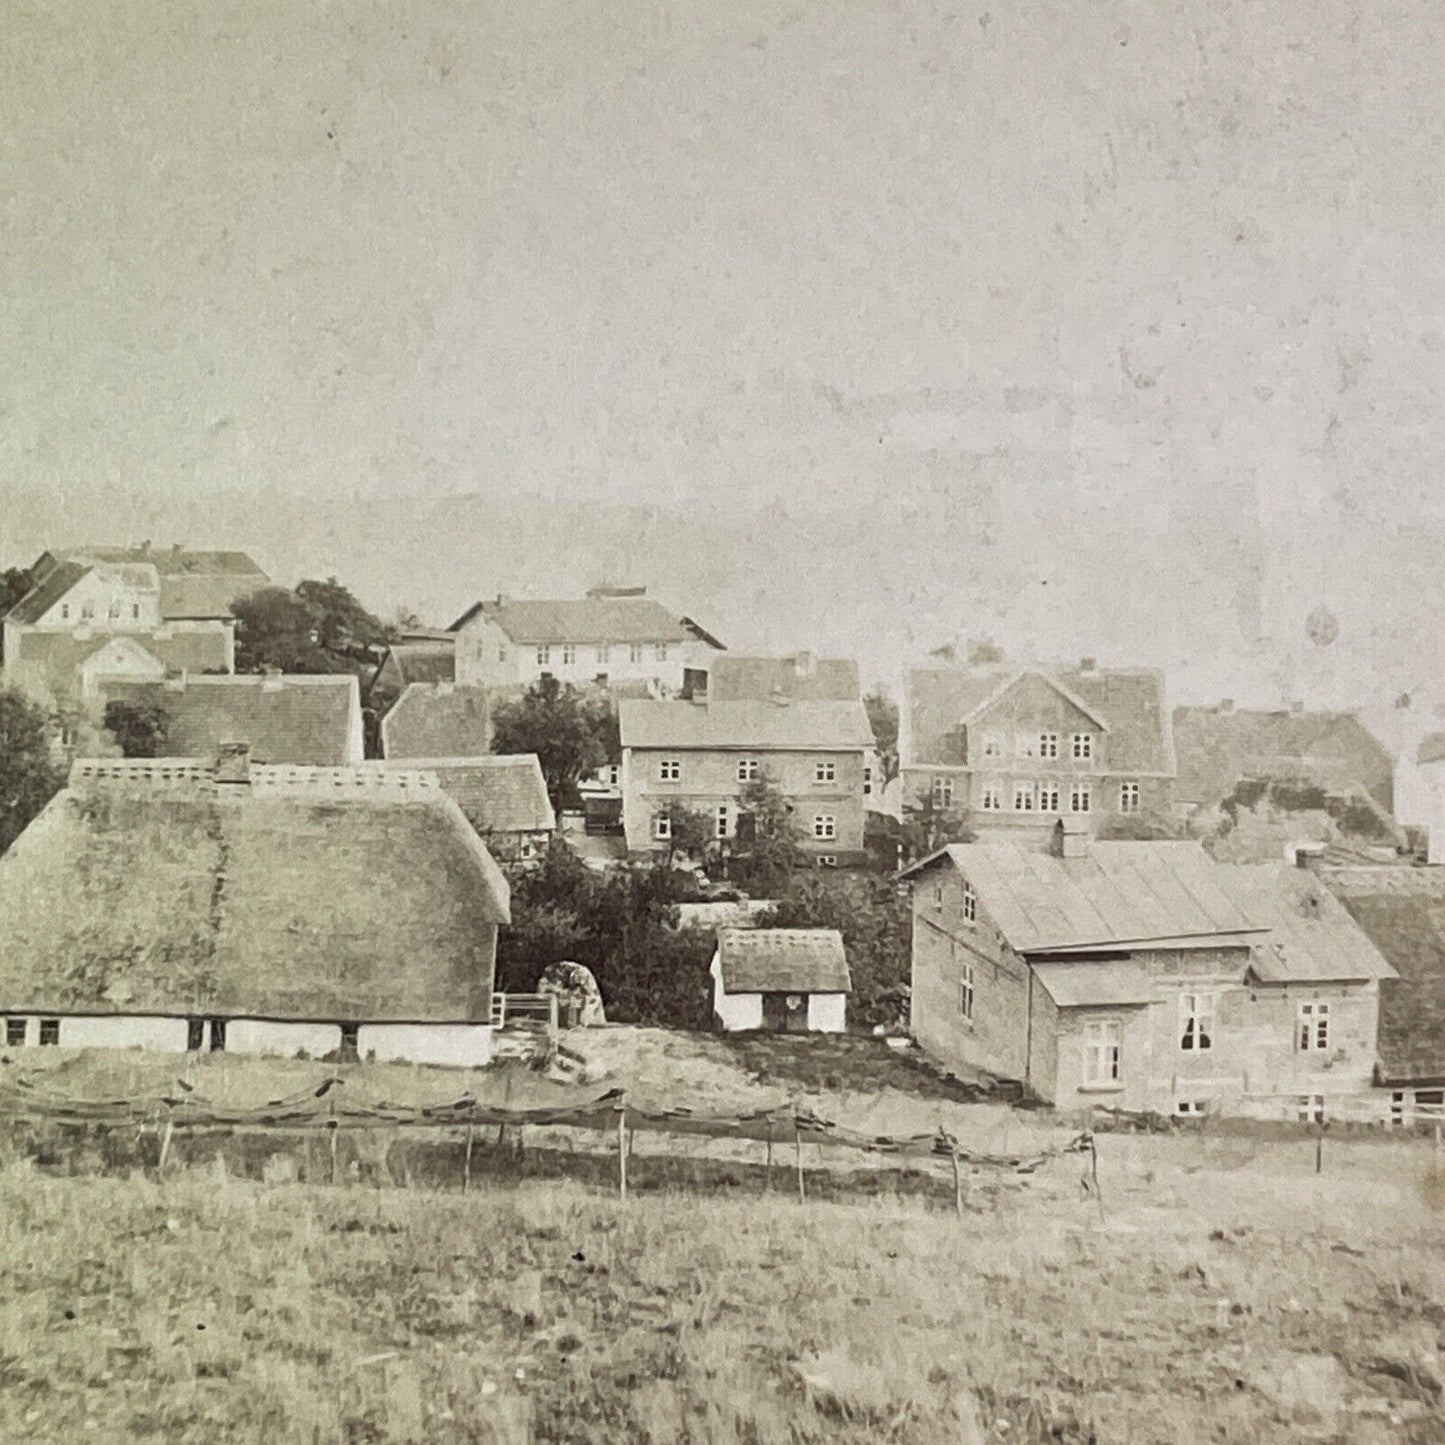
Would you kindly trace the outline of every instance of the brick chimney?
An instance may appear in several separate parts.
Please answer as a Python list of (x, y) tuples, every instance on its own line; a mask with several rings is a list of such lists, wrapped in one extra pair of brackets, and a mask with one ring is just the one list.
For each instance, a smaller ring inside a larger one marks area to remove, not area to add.
[(1083, 672), (1093, 672), (1096, 668), (1096, 658), (1092, 656), (1085, 656), (1080, 659), (1079, 670)]
[(249, 768), (250, 744), (243, 741), (221, 742), (214, 776), (217, 784), (238, 785), (248, 785), (250, 781)]

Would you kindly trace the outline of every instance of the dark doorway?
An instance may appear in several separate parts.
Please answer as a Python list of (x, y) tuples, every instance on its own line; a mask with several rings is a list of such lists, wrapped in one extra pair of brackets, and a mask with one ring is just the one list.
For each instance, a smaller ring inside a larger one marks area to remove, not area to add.
[(210, 1037), (210, 1050), (214, 1052), (225, 1051), (226, 1045), (226, 1019), (211, 1019), (209, 1023)]
[(808, 997), (802, 994), (764, 993), (762, 997), (764, 1027), (776, 1032), (806, 1032), (808, 1027)]
[(191, 1052), (198, 1052), (203, 1048), (205, 1031), (204, 1020), (197, 1018), (188, 1018), (187, 1023), (187, 1050)]

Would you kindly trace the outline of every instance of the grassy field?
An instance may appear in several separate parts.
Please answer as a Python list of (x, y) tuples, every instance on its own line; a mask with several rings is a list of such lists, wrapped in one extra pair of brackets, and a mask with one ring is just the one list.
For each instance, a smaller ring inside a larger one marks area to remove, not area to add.
[(776, 1193), (717, 1194), (659, 1174), (623, 1204), (605, 1180), (516, 1178), (502, 1153), (480, 1155), (473, 1191), (257, 1183), (200, 1159), (159, 1182), (148, 1175), (55, 1178), (19, 1161), (0, 1172), (0, 1436), (7, 1440), (763, 1442), (1445, 1440), (1439, 1350), (1445, 1323), (1445, 1177), (1428, 1142), (1329, 1141), (1323, 1174), (1315, 1175), (1313, 1142), (1191, 1137), (1107, 1137), (1101, 1144), (1099, 1196), (1084, 1191), (1077, 1157), (1003, 1188), (970, 1179), (964, 1218), (954, 1216), (951, 1188), (797, 1200), (780, 1168)]

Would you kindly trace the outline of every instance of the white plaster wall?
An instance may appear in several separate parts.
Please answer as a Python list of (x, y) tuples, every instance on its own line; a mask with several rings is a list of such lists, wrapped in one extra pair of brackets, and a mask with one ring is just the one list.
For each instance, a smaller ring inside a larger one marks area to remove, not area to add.
[(720, 1022), (720, 1026), (727, 1031), (753, 1030), (762, 1028), (762, 994), (748, 994), (728, 995), (723, 987), (719, 956), (715, 951), (710, 967), (710, 973), (714, 981), (714, 1011)]
[(846, 994), (820, 994), (814, 993), (808, 997), (808, 1026), (811, 1031), (830, 1032), (844, 1032), (846, 1027)]
[(243, 1019), (229, 1020), (226, 1031), (226, 1052), (294, 1057), (303, 1052), (314, 1058), (321, 1057), (340, 1049), (341, 1033), (339, 1024), (304, 1022), (284, 1022)]
[[(59, 1022), (59, 1046), (67, 1048), (140, 1048), (162, 1052), (186, 1052), (188, 1030), (186, 1019), (151, 1016), (84, 1016), (80, 1017), (62, 1017)], [(27, 1043), (38, 1043), (38, 1024), (32, 1019), (27, 1034)]]
[(374, 1053), (377, 1061), (397, 1060), (462, 1067), (479, 1067), (488, 1064), (491, 1054), (491, 1027), (485, 1024), (445, 1024), (403, 1025), (363, 1024), (358, 1031), (358, 1051), (363, 1061)]

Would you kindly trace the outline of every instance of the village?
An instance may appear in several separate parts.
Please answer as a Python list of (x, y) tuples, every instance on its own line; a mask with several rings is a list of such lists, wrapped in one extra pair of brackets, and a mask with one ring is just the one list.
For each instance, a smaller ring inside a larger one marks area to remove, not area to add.
[(378, 622), (336, 579), (279, 587), (247, 553), (144, 544), (61, 548), (6, 574), (1, 703), (12, 783), (0, 869), (0, 1005), (8, 1063), (40, 1050), (126, 1050), (482, 1068), (521, 1049), (528, 1021), (547, 1020), (540, 1068), (596, 1024), (826, 1038), (850, 1033), (916, 1056), (941, 1075), (1087, 1123), (1101, 1116), (1411, 1124), (1445, 1117), (1445, 724), (1421, 704), (1382, 715), (1171, 703), (1169, 679), (1153, 668), (1007, 657), (989, 641), (942, 642), (892, 681), (865, 689), (854, 658), (736, 654), (700, 620), (635, 585), (595, 585), (555, 599), (485, 596), (445, 627)]

